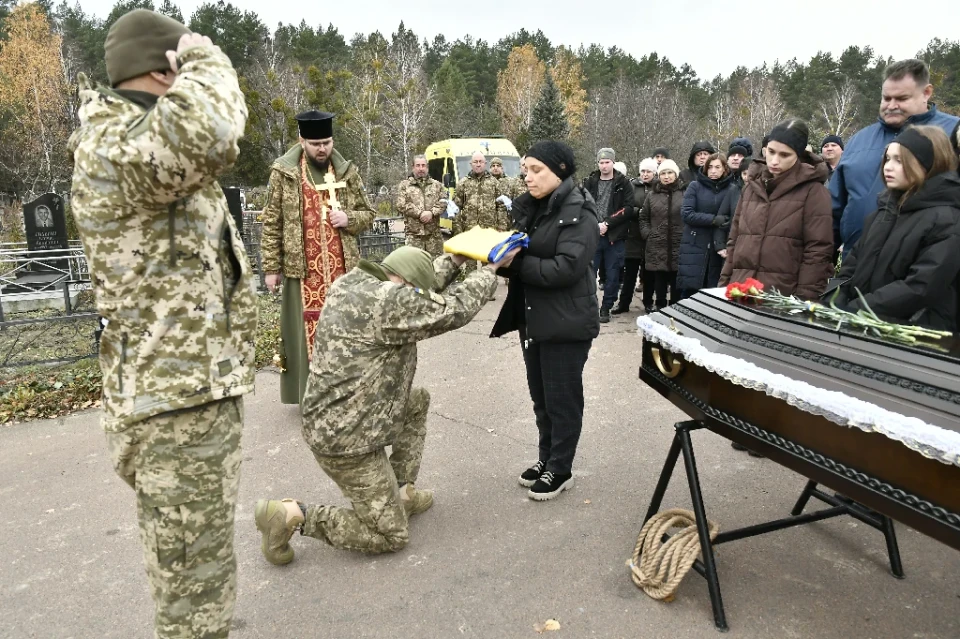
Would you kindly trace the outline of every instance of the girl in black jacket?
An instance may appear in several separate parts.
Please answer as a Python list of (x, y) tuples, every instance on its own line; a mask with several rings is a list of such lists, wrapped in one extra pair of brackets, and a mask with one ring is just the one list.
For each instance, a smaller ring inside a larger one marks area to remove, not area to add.
[(551, 499), (573, 486), (572, 465), (581, 431), (584, 404), (582, 374), (592, 342), (599, 332), (599, 313), (595, 281), (591, 264), (599, 238), (598, 220), (594, 200), (585, 190), (575, 184), (572, 177), (575, 170), (574, 153), (566, 144), (544, 140), (534, 145), (526, 155), (528, 192), (512, 201), (518, 220), (518, 230), (529, 234), (529, 246), (515, 258), (508, 272), (510, 279), (507, 298), (493, 329), (494, 338), (519, 329), (529, 389), (539, 432), (539, 460), (520, 475), (520, 484), (529, 488), (528, 497), (538, 501)]
[[(854, 312), (863, 308), (857, 289), (871, 310), (882, 318), (892, 321), (958, 332), (958, 275), (960, 271), (960, 176), (956, 174), (957, 158), (945, 133), (936, 126), (907, 127), (886, 150), (881, 171), (888, 188), (880, 197), (880, 209), (866, 219), (861, 237), (849, 255), (844, 258), (839, 276), (842, 283), (834, 304)], [(833, 292), (827, 291), (826, 300), (833, 299)]]

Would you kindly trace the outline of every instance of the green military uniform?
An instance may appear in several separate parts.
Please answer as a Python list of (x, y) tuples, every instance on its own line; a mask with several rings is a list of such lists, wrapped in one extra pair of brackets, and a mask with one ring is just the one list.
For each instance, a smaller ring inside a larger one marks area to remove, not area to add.
[[(304, 507), (303, 534), (325, 541), (335, 547), (372, 553), (391, 552), (401, 549), (408, 541), (407, 517), (397, 486), (416, 482), (425, 440), (429, 396), (424, 389), (412, 388), (417, 364), (417, 342), (464, 326), (477, 314), (496, 287), (496, 276), (488, 269), (479, 269), (460, 283), (454, 283), (459, 271), (449, 255), (434, 260), (434, 277), (439, 293), (391, 283), (379, 266), (365, 262), (335, 282), (317, 328), (327, 339), (316, 344), (303, 406), (303, 436), (324, 472), (331, 476), (352, 504), (352, 509), (328, 505)], [(388, 457), (384, 448), (392, 445), (392, 455)]]
[[(306, 384), (308, 369), (306, 337), (303, 328), (303, 306), (301, 292), (301, 280), (306, 276), (307, 268), (303, 241), (302, 190), (299, 166), (304, 153), (299, 143), (274, 162), (269, 181), (267, 200), (262, 215), (263, 222), (261, 244), (262, 267), (265, 273), (282, 273), (284, 277), (281, 304), (281, 356), (284, 362), (281, 378), (281, 402), (287, 404), (301, 403)], [(343, 249), (344, 267), (347, 272), (358, 264), (359, 256), (358, 235), (372, 225), (375, 214), (369, 203), (360, 175), (354, 164), (346, 160), (334, 149), (330, 159), (337, 181), (346, 183), (346, 188), (337, 190), (337, 198), (348, 220), (348, 226), (338, 230)], [(314, 181), (319, 185), (322, 181), (322, 176), (314, 174)], [(309, 162), (308, 167), (312, 172), (317, 170)]]
[(478, 225), (485, 228), (496, 228), (498, 215), (496, 198), (501, 195), (499, 181), (487, 171), (479, 175), (472, 172), (458, 183), (454, 196), (454, 202), (460, 210), (453, 222), (453, 234), (459, 234)]
[[(242, 399), (254, 386), (254, 344), (257, 315), (254, 283), (241, 239), (216, 178), (236, 161), (248, 111), (229, 58), (213, 46), (195, 46), (180, 53), (178, 75), (165, 96), (92, 87), (81, 77), (79, 124), (70, 141), (75, 163), (72, 190), (73, 213), (86, 254), (100, 314), (108, 321), (100, 342), (100, 365), (103, 372), (103, 423), (116, 472), (135, 490), (145, 565), (156, 608), (156, 637), (227, 637), (233, 613), (236, 587), (233, 529), (241, 459)], [(149, 11), (134, 11), (117, 21), (108, 36), (108, 74), (111, 70), (110, 46), (125, 31), (133, 47), (149, 46), (136, 39), (137, 32), (173, 38), (153, 56), (163, 61), (163, 48), (175, 48), (184, 25)]]
[[(455, 190), (454, 201), (460, 211), (453, 221), (453, 235), (459, 234), (476, 226), (497, 229), (502, 225), (504, 207), (495, 199), (501, 195), (500, 181), (487, 171), (479, 175), (473, 172), (459, 182)], [(464, 272), (470, 272), (477, 267), (477, 263), (469, 260), (464, 266)]]
[[(410, 176), (398, 185), (396, 192), (396, 209), (404, 218), (404, 222), (407, 244), (425, 250), (435, 258), (443, 253), (443, 241), (440, 230), (439, 221), (446, 208), (446, 191), (441, 183), (427, 176), (421, 179)], [(425, 212), (431, 213), (432, 217), (431, 222), (423, 223), (419, 217)]]

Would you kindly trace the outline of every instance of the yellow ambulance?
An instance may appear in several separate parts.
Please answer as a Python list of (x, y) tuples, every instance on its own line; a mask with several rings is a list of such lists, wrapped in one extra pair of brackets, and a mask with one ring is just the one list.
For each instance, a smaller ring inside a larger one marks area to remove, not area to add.
[[(443, 184), (451, 198), (460, 179), (467, 176), (471, 170), (470, 162), (474, 153), (479, 150), (487, 157), (488, 164), (493, 157), (498, 157), (502, 160), (505, 175), (515, 179), (520, 173), (520, 157), (514, 145), (507, 139), (501, 136), (469, 137), (452, 136), (451, 138), (431, 144), (426, 149), (425, 153), (428, 164), (429, 175)], [(450, 232), (452, 228), (452, 220), (442, 217), (440, 224), (443, 230)]]

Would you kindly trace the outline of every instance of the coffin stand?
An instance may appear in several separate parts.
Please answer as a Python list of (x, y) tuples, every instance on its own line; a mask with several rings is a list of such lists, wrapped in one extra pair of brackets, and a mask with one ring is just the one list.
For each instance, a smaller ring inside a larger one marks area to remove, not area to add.
[[(728, 630), (707, 523), (691, 433), (704, 428), (757, 452), (809, 479), (789, 517), (717, 534), (715, 545), (844, 515), (851, 516), (883, 533), (892, 572), (896, 578), (904, 578), (893, 521), (899, 521), (960, 551), (960, 390), (960, 338), (956, 335), (930, 347), (906, 347), (836, 329), (807, 315), (797, 316), (724, 299), (722, 289), (710, 289), (637, 321), (644, 338), (640, 378), (689, 415), (692, 420), (679, 422), (644, 523), (657, 513), (677, 463), (682, 454), (703, 556), (693, 568), (707, 580), (717, 630)], [(829, 507), (804, 513), (812, 497)]]

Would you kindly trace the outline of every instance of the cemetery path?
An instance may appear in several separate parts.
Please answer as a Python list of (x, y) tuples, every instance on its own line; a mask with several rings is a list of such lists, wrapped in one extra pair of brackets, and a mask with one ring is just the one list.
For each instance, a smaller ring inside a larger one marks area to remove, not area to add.
[[(505, 294), (501, 287), (500, 301), (489, 305), (471, 326), (421, 345), (418, 381), (432, 393), (428, 438), (420, 485), (437, 489), (436, 507), (413, 520), (410, 545), (395, 555), (372, 557), (336, 551), (312, 539), (295, 536), (296, 561), (279, 569), (261, 558), (252, 509), (258, 497), (295, 497), (310, 502), (344, 503), (335, 486), (321, 473), (301, 439), (297, 408), (280, 405), (277, 374), (259, 373), (256, 394), (245, 399), (244, 461), (236, 530), (239, 588), (233, 635), (238, 638), (288, 637), (512, 638), (537, 636), (533, 626), (553, 617), (562, 624), (556, 637), (715, 637), (705, 581), (691, 572), (671, 605), (652, 601), (632, 584), (626, 566), (673, 431), (671, 425), (684, 416), (637, 379), (640, 341), (635, 333), (634, 312), (604, 325), (587, 364), (585, 428), (576, 464), (577, 488), (553, 502), (531, 503), (516, 482), (517, 474), (536, 459), (535, 429), (516, 337), (491, 340), (486, 337)], [(91, 638), (150, 637), (152, 610), (142, 566), (131, 491), (112, 473), (95, 410), (64, 418), (0, 428), (0, 513), (0, 637)], [(758, 638), (924, 637), (945, 639), (960, 636), (960, 554), (899, 525), (898, 529), (907, 579), (897, 582), (887, 572), (882, 536), (853, 520), (839, 519), (726, 545), (717, 554), (731, 637)], [(708, 515), (726, 529), (787, 514), (805, 481), (769, 461), (734, 452), (727, 442), (708, 433), (695, 434)], [(681, 470), (666, 496), (664, 507), (689, 507)]]

